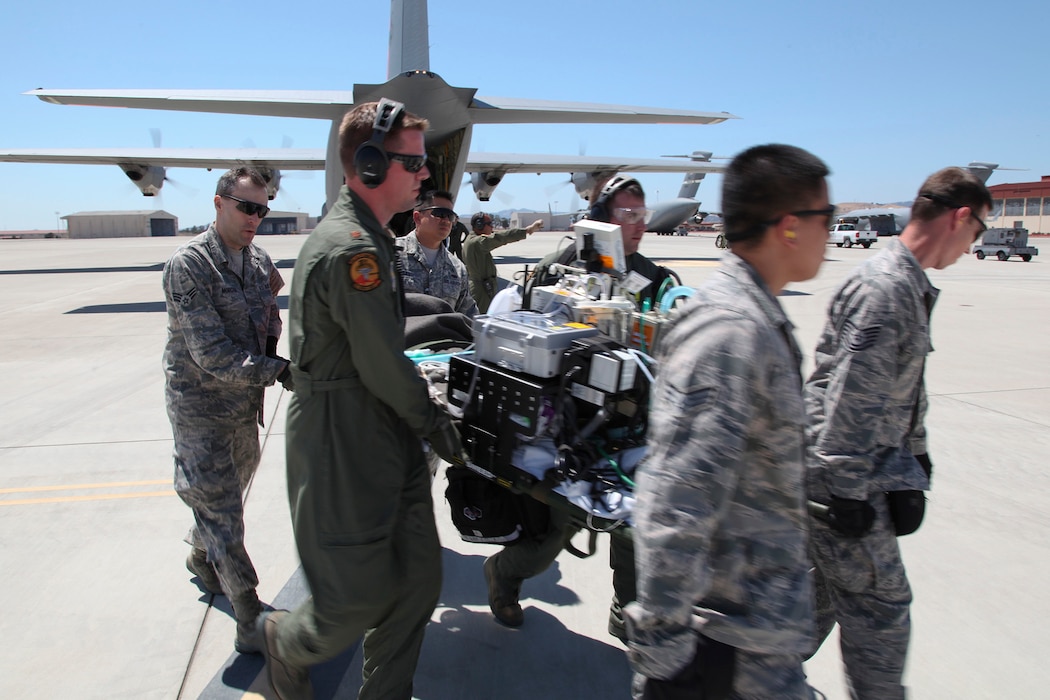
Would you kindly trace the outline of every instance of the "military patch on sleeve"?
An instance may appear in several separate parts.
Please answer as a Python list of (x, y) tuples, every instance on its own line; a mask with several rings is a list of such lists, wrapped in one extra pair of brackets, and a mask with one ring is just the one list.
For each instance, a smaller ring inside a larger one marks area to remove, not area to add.
[(349, 272), (353, 288), (359, 291), (367, 292), (373, 290), (382, 283), (379, 264), (375, 254), (370, 252), (355, 254), (349, 261)]
[(183, 306), (189, 306), (197, 295), (198, 293), (196, 287), (194, 287), (184, 293), (173, 292), (172, 296), (175, 302)]
[(881, 331), (882, 325), (877, 325), (869, 326), (865, 328), (858, 328), (848, 321), (843, 325), (843, 340), (850, 352), (861, 352), (874, 346), (877, 341)]

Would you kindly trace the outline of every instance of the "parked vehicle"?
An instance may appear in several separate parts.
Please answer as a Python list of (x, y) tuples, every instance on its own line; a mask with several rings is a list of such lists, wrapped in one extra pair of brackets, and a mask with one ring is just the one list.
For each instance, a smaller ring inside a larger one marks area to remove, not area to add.
[(877, 241), (877, 232), (870, 230), (858, 230), (855, 224), (847, 223), (834, 224), (829, 234), (829, 238), (838, 247), (851, 247), (855, 244), (860, 245), (867, 249)]
[(1004, 261), (1015, 255), (1019, 256), (1024, 262), (1029, 262), (1033, 256), (1038, 255), (1038, 248), (1028, 246), (1028, 230), (1021, 228), (991, 228), (984, 232), (981, 242), (974, 245), (972, 251), (979, 261), (994, 255), (999, 261)]

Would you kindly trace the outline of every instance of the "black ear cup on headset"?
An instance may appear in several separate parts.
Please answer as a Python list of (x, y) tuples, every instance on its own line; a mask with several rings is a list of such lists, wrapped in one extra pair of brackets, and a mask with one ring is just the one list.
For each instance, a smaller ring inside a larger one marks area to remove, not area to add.
[(384, 180), (390, 164), (383, 144), (386, 137), (403, 112), (404, 104), (382, 97), (377, 107), (371, 138), (357, 147), (354, 156), (354, 166), (358, 179), (368, 188), (378, 187)]
[(607, 182), (603, 187), (598, 197), (591, 207), (589, 214), (589, 218), (596, 221), (609, 222), (611, 218), (611, 214), (608, 210), (608, 204), (615, 194), (629, 184), (637, 182), (635, 178), (622, 175), (616, 175)]

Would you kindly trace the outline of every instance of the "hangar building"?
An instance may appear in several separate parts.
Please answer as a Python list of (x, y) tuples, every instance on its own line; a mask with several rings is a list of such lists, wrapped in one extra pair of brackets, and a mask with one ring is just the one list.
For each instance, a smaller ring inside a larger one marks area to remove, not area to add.
[(1032, 234), (1050, 234), (1050, 175), (1044, 175), (1039, 182), (999, 184), (988, 187), (993, 199), (993, 207), (986, 221), (989, 227), (998, 228), (1025, 228)]
[(134, 211), (107, 211), (79, 212), (60, 217), (67, 221), (68, 238), (95, 238), (175, 236), (178, 229), (177, 217), (163, 210), (136, 210)]

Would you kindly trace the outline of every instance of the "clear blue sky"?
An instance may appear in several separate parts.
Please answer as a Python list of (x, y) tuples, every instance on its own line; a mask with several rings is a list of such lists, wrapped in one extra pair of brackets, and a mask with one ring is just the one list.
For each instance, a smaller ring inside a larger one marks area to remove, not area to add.
[[(1050, 20), (1049, 3), (925, 0), (775, 2), (607, 1), (602, 4), (545, 0), (527, 2), (434, 1), (429, 4), (431, 68), (453, 86), (478, 88), (478, 95), (614, 103), (733, 113), (743, 118), (712, 126), (481, 126), (474, 129), (474, 150), (650, 157), (702, 149), (729, 156), (757, 143), (784, 142), (811, 150), (831, 166), (832, 200), (886, 202), (910, 199), (925, 176), (940, 167), (982, 159), (1029, 171), (994, 173), (988, 184), (1036, 180), (1050, 171), (1050, 93), (1047, 89), (1045, 48)], [(186, 0), (176, 3), (38, 1), (7, 3), (0, 53), (0, 148), (150, 147), (150, 129), (160, 129), (165, 147), (277, 147), (290, 140), (293, 146), (324, 148), (329, 124), (322, 121), (50, 105), (20, 93), (35, 88), (157, 88), (352, 89), (353, 82), (383, 82), (386, 75), (389, 5), (385, 0), (223, 3)], [(55, 166), (0, 163), (0, 230), (56, 227), (56, 212), (163, 208), (177, 215), (182, 226), (210, 222), (216, 173), (174, 168), (160, 198), (145, 199), (115, 166)], [(463, 214), (481, 209), (571, 207), (573, 188), (557, 188), (564, 175), (507, 175), (490, 204), (480, 205), (467, 188), (456, 206)], [(288, 173), (274, 207), (317, 213), (323, 200), (322, 174)], [(681, 178), (677, 174), (642, 177), (651, 201), (675, 196)], [(718, 210), (720, 177), (708, 176), (698, 194), (707, 209)]]

